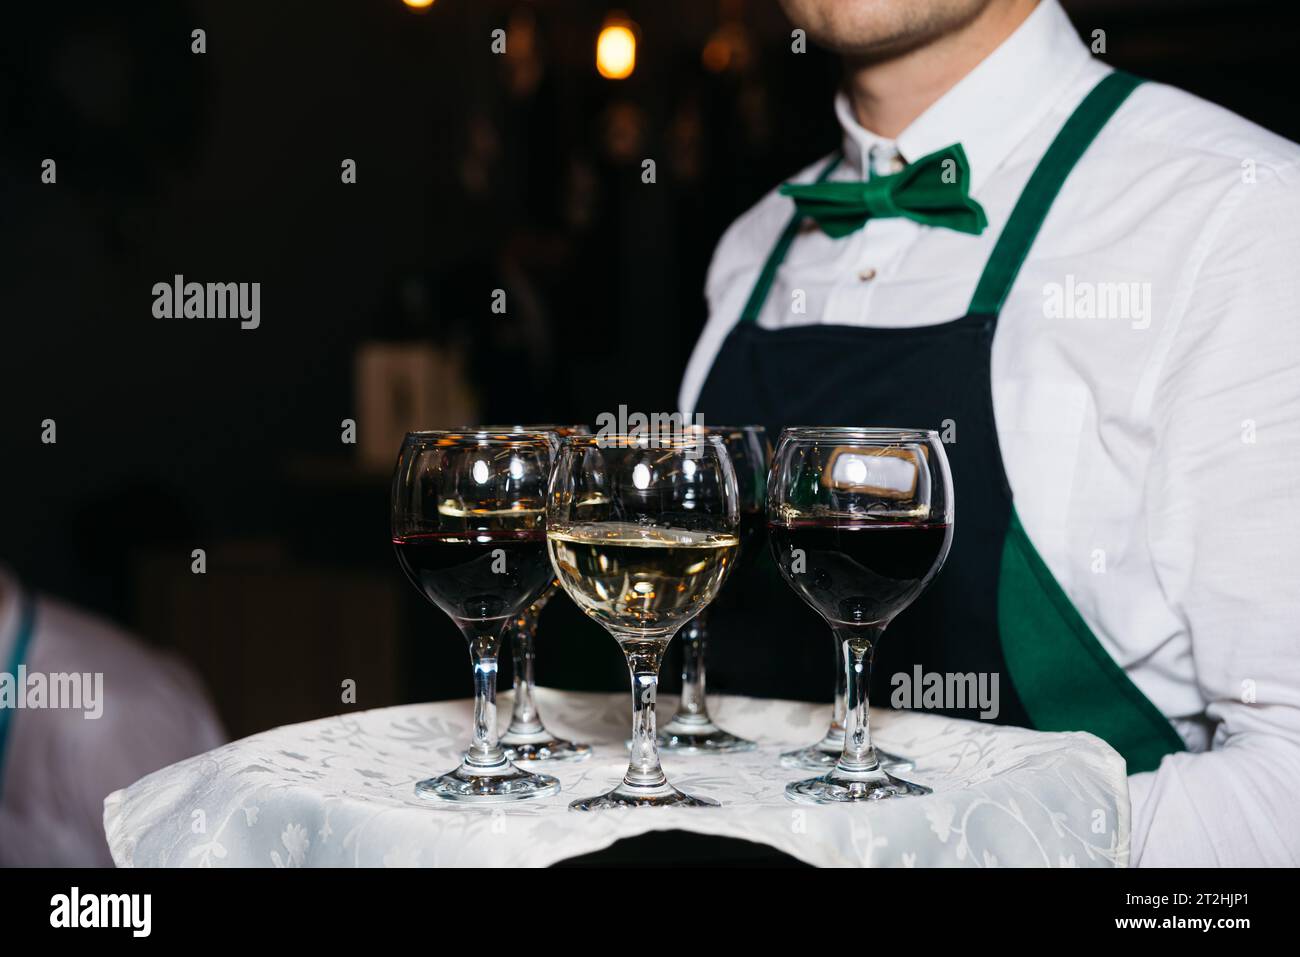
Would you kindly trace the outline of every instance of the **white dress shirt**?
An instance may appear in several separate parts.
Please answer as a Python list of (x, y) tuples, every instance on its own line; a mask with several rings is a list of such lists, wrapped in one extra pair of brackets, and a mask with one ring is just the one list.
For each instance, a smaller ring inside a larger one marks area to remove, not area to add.
[[(103, 826), (103, 798), (158, 769), (225, 743), (223, 732), (207, 696), (191, 670), (180, 661), (150, 649), (113, 626), (59, 602), (39, 596), (36, 601), (35, 627), (25, 660), (26, 674), (103, 674), (99, 717), (88, 717), (86, 707), (11, 711), (4, 767), (0, 771), (0, 866), (112, 866)], [(0, 567), (0, 669), (7, 672), (20, 627), (20, 586)]]
[[(1165, 85), (1147, 82), (1122, 105), (1065, 182), (1002, 310), (993, 350), (992, 383), (998, 435), (1019, 515), (1037, 550), (1107, 651), (1180, 731), (1192, 752), (1167, 756), (1156, 771), (1132, 776), (1134, 862), (1145, 865), (1300, 864), (1300, 148), (1212, 104)], [(891, 142), (859, 126), (843, 93), (836, 100), (845, 158), (831, 179), (861, 179), (960, 141), (971, 163), (972, 195), (987, 211), (990, 227), (978, 238), (897, 218), (876, 220), (840, 241), (808, 229), (792, 245), (758, 320), (764, 328), (784, 328), (806, 323), (899, 327), (937, 324), (964, 315), (984, 265), (1028, 177), (1067, 117), (1109, 68), (1091, 56), (1055, 0), (1044, 0), (1012, 36)], [(736, 221), (720, 241), (706, 281), (710, 317), (685, 374), (680, 406), (691, 413), (718, 349), (737, 320), (765, 259), (793, 212), (792, 201), (771, 192)], [(824, 160), (791, 178), (811, 182)]]

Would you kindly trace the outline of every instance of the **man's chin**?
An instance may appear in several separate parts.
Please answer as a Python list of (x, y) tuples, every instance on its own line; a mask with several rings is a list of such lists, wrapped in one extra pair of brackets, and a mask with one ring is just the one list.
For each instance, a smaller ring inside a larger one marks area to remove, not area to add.
[(883, 61), (908, 53), (929, 43), (933, 37), (913, 33), (900, 35), (889, 33), (876, 36), (865, 36), (860, 33), (843, 36), (833, 34), (819, 35), (809, 31), (808, 37), (810, 42), (850, 61), (864, 62)]
[(811, 42), (841, 56), (858, 60), (883, 60), (911, 52), (969, 24), (987, 7), (985, 0), (823, 0), (782, 0), (782, 5), (791, 21), (805, 30)]

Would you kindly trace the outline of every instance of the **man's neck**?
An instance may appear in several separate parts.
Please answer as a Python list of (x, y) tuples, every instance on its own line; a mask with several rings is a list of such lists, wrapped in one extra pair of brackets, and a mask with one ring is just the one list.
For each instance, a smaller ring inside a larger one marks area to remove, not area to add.
[(894, 139), (913, 121), (979, 64), (1023, 23), (1036, 6), (1038, 0), (1006, 0), (991, 3), (967, 23), (927, 43), (893, 55), (846, 59), (847, 89), (857, 120), (865, 129), (887, 138)]

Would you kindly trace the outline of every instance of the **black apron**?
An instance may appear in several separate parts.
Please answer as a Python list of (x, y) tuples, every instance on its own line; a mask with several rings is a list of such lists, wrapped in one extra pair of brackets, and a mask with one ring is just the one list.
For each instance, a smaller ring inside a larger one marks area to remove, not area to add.
[[(802, 219), (796, 212), (770, 254), (741, 315), (713, 363), (694, 409), (707, 421), (764, 423), (774, 443), (785, 426), (806, 425), (930, 428), (956, 437), (945, 445), (952, 471), (956, 517), (952, 548), (943, 570), (923, 595), (890, 625), (876, 652), (871, 701), (887, 706), (901, 673), (913, 684), (927, 673), (998, 676), (999, 722), (1052, 731), (1085, 730), (1104, 738), (1127, 759), (1130, 773), (1153, 769), (1164, 755), (1185, 747), (1173, 727), (1105, 651), (1035, 550), (1016, 517), (994, 421), (991, 385), (992, 346), (1001, 307), (1059, 190), (1076, 162), (1140, 79), (1116, 71), (1101, 80), (1064, 124), (1027, 183), (983, 271), (966, 316), (938, 325), (904, 328), (815, 325), (769, 330), (756, 323), (778, 269), (799, 232)], [(832, 688), (832, 643), (827, 626), (778, 579), (769, 555), (746, 581), (732, 583), (737, 595), (711, 618), (710, 683), (750, 694), (825, 700)], [(982, 710), (972, 699), (965, 708), (935, 708), (953, 716), (976, 718)], [(824, 180), (840, 160), (836, 156), (820, 172)]]

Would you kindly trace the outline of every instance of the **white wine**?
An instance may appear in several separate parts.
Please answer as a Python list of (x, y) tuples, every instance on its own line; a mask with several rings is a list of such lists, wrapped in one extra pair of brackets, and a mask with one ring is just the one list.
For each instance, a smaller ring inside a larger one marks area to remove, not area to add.
[(621, 639), (668, 641), (679, 626), (712, 601), (735, 560), (740, 538), (734, 534), (659, 528), (629, 523), (608, 522), (549, 528), (547, 534), (548, 550), (561, 584), (579, 607)]

